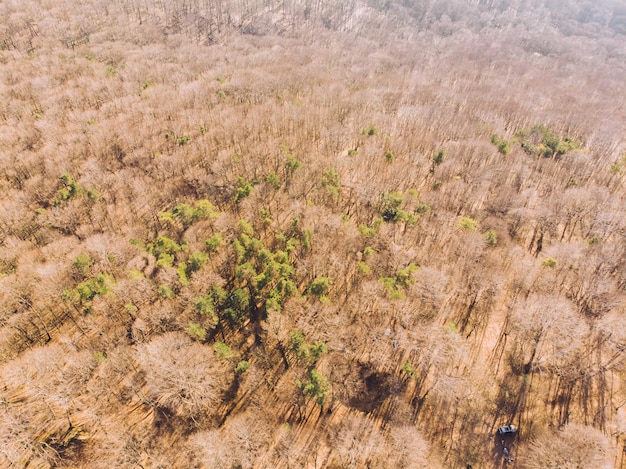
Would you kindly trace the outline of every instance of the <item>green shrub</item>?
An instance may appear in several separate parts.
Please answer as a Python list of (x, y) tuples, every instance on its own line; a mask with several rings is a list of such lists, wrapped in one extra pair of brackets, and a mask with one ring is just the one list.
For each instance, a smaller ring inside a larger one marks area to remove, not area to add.
[(79, 275), (84, 278), (88, 276), (94, 263), (94, 261), (89, 255), (85, 254), (80, 254), (72, 261), (72, 267), (75, 273)]
[(297, 381), (296, 384), (301, 390), (304, 396), (315, 400), (316, 404), (323, 406), (325, 402), (330, 386), (326, 377), (314, 369), (310, 369), (307, 382)]
[(362, 261), (358, 262), (358, 266), (357, 270), (359, 275), (363, 276), (367, 276), (371, 274), (372, 273), (371, 269), (367, 264), (366, 262)]
[(433, 165), (439, 165), (444, 162), (445, 156), (445, 152), (442, 148), (433, 156), (432, 161)]
[(250, 363), (246, 360), (241, 360), (237, 365), (235, 369), (235, 373), (238, 375), (242, 374), (249, 369), (250, 365)]
[(273, 171), (266, 176), (266, 183), (271, 187), (276, 190), (277, 190), (281, 187), (281, 182), (277, 174)]
[(161, 286), (160, 284), (158, 291), (158, 295), (163, 298), (172, 299), (175, 297), (175, 293), (169, 285), (162, 284)]
[(403, 364), (402, 369), (402, 370), (408, 378), (414, 378), (416, 375), (416, 370), (413, 365), (412, 365), (408, 361)]
[(339, 177), (337, 173), (333, 168), (328, 168), (330, 169), (325, 170), (322, 176), (321, 183), (324, 188), (328, 191), (333, 200), (337, 201), (339, 194)]
[(185, 327), (185, 331), (193, 340), (204, 341), (206, 338), (207, 332), (199, 323), (190, 322), (186, 328)]
[(505, 140), (500, 138), (498, 135), (494, 134), (491, 137), (491, 143), (495, 145), (500, 153), (504, 155), (507, 155), (510, 151), (510, 146), (509, 142)]
[(221, 359), (227, 359), (231, 357), (232, 357), (233, 353), (230, 347), (229, 346), (222, 342), (215, 342), (213, 346), (215, 352), (217, 356)]
[(374, 125), (370, 125), (370, 126), (362, 131), (362, 134), (370, 136), (372, 136), (376, 135), (378, 131)]
[(486, 231), (484, 235), (487, 245), (492, 247), (496, 246), (497, 242), (497, 234), (494, 229), (490, 229)]
[(332, 283), (332, 279), (329, 277), (317, 277), (308, 288), (308, 292), (313, 295), (318, 296), (326, 295), (328, 292)]
[(215, 234), (206, 240), (205, 239), (205, 244), (207, 251), (211, 252), (215, 252), (216, 251), (222, 246), (223, 242), (223, 238), (221, 234), (219, 233), (215, 233)]
[(467, 231), (473, 231), (475, 230), (477, 226), (477, 222), (472, 218), (468, 216), (463, 216), (459, 221), (459, 226), (463, 229)]

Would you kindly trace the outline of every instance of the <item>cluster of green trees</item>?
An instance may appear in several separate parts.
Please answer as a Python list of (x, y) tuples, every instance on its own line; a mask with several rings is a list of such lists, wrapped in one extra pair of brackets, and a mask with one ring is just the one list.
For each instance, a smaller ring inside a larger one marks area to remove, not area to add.
[(568, 136), (561, 137), (543, 125), (537, 125), (527, 129), (521, 130), (515, 133), (515, 137), (519, 142), (523, 150), (528, 154), (534, 156), (542, 156), (548, 158), (559, 157), (569, 152), (580, 148), (581, 142)]

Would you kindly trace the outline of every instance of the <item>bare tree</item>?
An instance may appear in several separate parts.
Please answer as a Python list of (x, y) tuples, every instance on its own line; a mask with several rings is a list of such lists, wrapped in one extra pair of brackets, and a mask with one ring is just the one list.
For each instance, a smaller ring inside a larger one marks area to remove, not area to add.
[(194, 342), (184, 333), (172, 332), (160, 336), (145, 344), (138, 347), (137, 360), (147, 379), (147, 396), (155, 405), (165, 408), (177, 415), (191, 419), (201, 418), (205, 414), (210, 414), (220, 402), (220, 393), (224, 390), (228, 376), (223, 364), (214, 356), (212, 349)]
[(613, 458), (611, 454), (611, 443), (608, 437), (595, 428), (576, 424), (569, 424), (562, 429), (557, 431), (546, 429), (544, 433), (518, 451), (521, 466), (528, 469), (551, 468), (575, 468), (592, 467), (609, 469), (613, 466)]

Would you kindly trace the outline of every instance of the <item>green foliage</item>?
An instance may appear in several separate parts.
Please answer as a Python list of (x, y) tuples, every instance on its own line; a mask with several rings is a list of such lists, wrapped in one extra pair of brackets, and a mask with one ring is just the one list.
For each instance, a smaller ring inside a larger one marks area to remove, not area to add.
[(376, 135), (378, 131), (374, 125), (372, 125), (365, 129), (363, 129), (362, 134), (365, 135), (372, 136)]
[(339, 177), (335, 169), (331, 168), (325, 170), (322, 176), (321, 183), (323, 187), (327, 190), (333, 200), (337, 202), (339, 195)]
[(477, 222), (472, 218), (468, 216), (463, 216), (459, 221), (459, 225), (463, 230), (470, 231), (474, 231), (477, 227)]
[(549, 129), (542, 125), (537, 125), (528, 130), (523, 130), (516, 133), (516, 137), (520, 143), (523, 150), (528, 154), (532, 156), (542, 156), (547, 158), (554, 157), (558, 157), (570, 151), (580, 148), (581, 142), (573, 139), (568, 136), (562, 138)]
[[(64, 186), (64, 187), (58, 190), (56, 196), (53, 200), (53, 205), (58, 206), (71, 199), (88, 195), (88, 192), (68, 173), (64, 173), (60, 178)], [(94, 190), (89, 198), (91, 200), (96, 200), (99, 198), (99, 194)]]
[(438, 180), (433, 183), (432, 188), (434, 190), (438, 190), (443, 184), (443, 182)]
[(98, 201), (100, 198), (101, 197), (99, 192), (94, 189), (88, 189), (86, 193), (88, 199), (93, 202)]
[(246, 360), (241, 360), (237, 365), (235, 369), (235, 373), (238, 375), (242, 374), (249, 369), (250, 365), (250, 363)]
[(446, 325), (445, 328), (448, 333), (453, 334), (459, 334), (459, 328), (457, 323), (453, 321), (449, 321)]
[(114, 281), (112, 276), (101, 272), (100, 274), (77, 285), (76, 290), (78, 293), (82, 302), (91, 301), (96, 295), (103, 295), (110, 292), (110, 288)]
[[(251, 226), (243, 220), (240, 224), (241, 234), (233, 243), (233, 250), (236, 258), (235, 277), (236, 282), (248, 291), (255, 305), (260, 305), (261, 310), (266, 309), (280, 310), (281, 306), (285, 299), (297, 294), (297, 288), (292, 279), (295, 273), (295, 269), (287, 252), (279, 249), (273, 251), (267, 248), (261, 240), (255, 237)], [(293, 247), (294, 240), (290, 239), (286, 244), (286, 248)]]
[(416, 191), (410, 190), (405, 194), (393, 191), (388, 193), (383, 193), (381, 196), (380, 210), (382, 219), (386, 222), (403, 222), (413, 226), (417, 221), (417, 217), (411, 211), (401, 208), (404, 202), (415, 198), (417, 195)]
[(554, 268), (555, 267), (557, 263), (556, 259), (552, 258), (553, 257), (549, 257), (542, 260), (542, 266), (550, 268)]
[(194, 222), (202, 220), (212, 220), (218, 217), (219, 213), (212, 203), (206, 199), (202, 199), (197, 202), (194, 209), (192, 213), (192, 217), (191, 221)]
[(235, 195), (234, 200), (235, 204), (239, 204), (243, 199), (249, 196), (252, 191), (254, 187), (254, 181), (246, 181), (243, 177), (239, 177), (237, 182), (237, 186)]
[(395, 281), (396, 285), (404, 287), (408, 287), (410, 285), (414, 283), (414, 279), (411, 274), (420, 268), (412, 263), (403, 269), (398, 270), (395, 277)]
[(420, 214), (429, 212), (431, 207), (427, 204), (423, 203), (418, 203), (415, 209), (415, 213)]
[(213, 346), (215, 352), (219, 359), (227, 359), (231, 357), (232, 357), (233, 353), (230, 347), (224, 343), (222, 342), (215, 342)]
[(189, 142), (191, 137), (187, 135), (180, 136), (182, 137), (177, 138), (176, 143), (180, 146), (182, 146), (188, 143)]
[(302, 232), (301, 239), (301, 244), (304, 250), (309, 250), (311, 247), (311, 242), (313, 235), (313, 229), (311, 228), (307, 228)]
[(218, 218), (219, 213), (215, 208), (212, 203), (207, 200), (199, 200), (193, 205), (186, 203), (177, 204), (171, 212), (159, 212), (159, 219), (163, 222), (171, 224), (178, 222), (181, 224), (184, 230), (188, 229), (192, 224), (199, 221)]
[(314, 369), (310, 369), (308, 373), (308, 382), (303, 382), (299, 380), (295, 383), (301, 390), (304, 396), (315, 400), (316, 404), (323, 406), (325, 402), (330, 386), (326, 377)]
[(375, 238), (378, 234), (378, 230), (384, 220), (380, 217), (376, 217), (371, 225), (360, 224), (358, 227), (358, 230), (361, 236), (371, 238)]
[(596, 236), (592, 236), (594, 237), (588, 238), (585, 241), (590, 245), (596, 245), (600, 243), (602, 239)]
[(187, 264), (187, 273), (189, 276), (194, 273), (198, 271), (207, 263), (208, 257), (205, 253), (201, 252), (197, 252), (191, 254), (188, 259)]
[(177, 269), (177, 273), (179, 278), (179, 281), (183, 286), (188, 285), (189, 281), (189, 277), (187, 271), (187, 265), (185, 262), (181, 262), (178, 267)]
[(402, 370), (408, 378), (412, 378), (416, 377), (417, 372), (413, 365), (407, 361), (403, 364), (402, 369)]
[(212, 329), (216, 327), (220, 319), (218, 313), (220, 313), (224, 316), (223, 311), (233, 305), (229, 300), (229, 292), (216, 285), (212, 285), (206, 295), (198, 297), (194, 300), (195, 308), (204, 318), (203, 323)]
[(238, 328), (242, 326), (249, 315), (251, 304), (251, 297), (248, 291), (242, 288), (235, 288), (227, 297), (223, 309), (223, 316), (231, 328)]
[(420, 268), (411, 262), (407, 267), (398, 270), (393, 277), (380, 277), (380, 281), (387, 291), (389, 298), (394, 300), (405, 298), (405, 289), (414, 283), (415, 280), (412, 274)]
[(309, 367), (313, 367), (323, 355), (327, 353), (327, 347), (324, 342), (318, 342), (311, 344), (306, 341), (304, 334), (300, 331), (293, 331), (290, 336), (289, 350), (296, 356), (297, 360), (308, 365)]
[(307, 344), (303, 333), (299, 331), (293, 331), (290, 336), (290, 343), (289, 347), (292, 352), (294, 352), (298, 360), (304, 361), (308, 360), (309, 354), (308, 344)]
[(322, 356), (328, 352), (327, 347), (325, 343), (321, 341), (311, 345), (309, 348), (311, 360), (316, 364)]
[(172, 299), (175, 297), (175, 293), (170, 286), (166, 285), (167, 284), (163, 284), (159, 286), (158, 291), (158, 295), (163, 298)]
[(311, 284), (308, 288), (308, 292), (313, 295), (320, 297), (322, 296), (326, 296), (329, 291), (330, 287), (332, 283), (332, 279), (329, 277), (317, 277)]
[(387, 162), (388, 163), (390, 164), (394, 162), (395, 158), (394, 154), (390, 151), (387, 151), (385, 154), (385, 158)]
[(88, 279), (80, 283), (73, 289), (64, 291), (63, 298), (76, 304), (82, 304), (84, 305), (90, 302), (95, 296), (109, 293), (111, 287), (114, 283), (114, 278), (109, 274), (101, 273), (96, 276)]
[(358, 274), (362, 276), (367, 276), (371, 274), (372, 273), (371, 269), (367, 264), (367, 263), (363, 261), (359, 261), (357, 269)]
[(493, 134), (491, 137), (491, 143), (495, 145), (500, 153), (504, 155), (507, 155), (510, 151), (510, 146), (509, 142), (505, 140), (500, 138), (497, 134)]
[(432, 161), (433, 165), (439, 165), (444, 162), (445, 156), (445, 150), (441, 149), (437, 151), (437, 153), (433, 156)]
[(488, 246), (492, 247), (496, 246), (497, 242), (497, 234), (494, 229), (489, 229), (484, 233), (485, 241), (486, 242)]
[(205, 245), (208, 252), (216, 252), (223, 244), (223, 238), (221, 234), (222, 233), (216, 233), (209, 238), (205, 240)]
[(190, 322), (186, 328), (185, 327), (185, 331), (193, 340), (204, 341), (206, 338), (207, 332), (199, 323)]
[(383, 207), (396, 209), (400, 207), (403, 201), (403, 194), (398, 192), (393, 191), (388, 193), (384, 193), (381, 195), (382, 203)]
[(277, 190), (281, 187), (281, 182), (277, 174), (273, 171), (266, 176), (266, 183), (271, 187)]
[(610, 166), (610, 171), (615, 174), (622, 174), (626, 173), (626, 155), (624, 155), (620, 160)]
[(80, 254), (72, 261), (72, 268), (75, 273), (79, 276), (83, 278), (88, 276), (94, 263), (94, 261), (89, 255), (85, 254)]
[(260, 209), (259, 210), (259, 215), (262, 221), (264, 229), (270, 226), (272, 222), (271, 218), (271, 214), (269, 210), (270, 209), (262, 208)]
[(243, 219), (238, 222), (238, 227), (242, 236), (244, 235), (250, 237), (254, 235), (254, 231), (252, 225), (248, 222)]
[(128, 277), (131, 279), (138, 279), (145, 278), (145, 276), (143, 272), (137, 269), (131, 269), (128, 274)]
[(375, 252), (373, 248), (370, 246), (366, 246), (363, 252), (363, 255), (366, 257), (370, 256)]
[(185, 251), (187, 248), (187, 244), (185, 243), (178, 244), (171, 239), (165, 236), (161, 236), (153, 243), (149, 243), (146, 247), (147, 251), (151, 253), (156, 257), (157, 261), (156, 265), (160, 268), (168, 268), (173, 266), (174, 258), (176, 253)]
[(295, 172), (298, 168), (302, 166), (302, 164), (297, 158), (292, 155), (288, 155), (285, 165), (285, 168), (287, 177), (291, 177)]
[(173, 265), (174, 260), (174, 256), (168, 253), (164, 253), (159, 256), (159, 257), (156, 263), (156, 266), (163, 269), (172, 267)]

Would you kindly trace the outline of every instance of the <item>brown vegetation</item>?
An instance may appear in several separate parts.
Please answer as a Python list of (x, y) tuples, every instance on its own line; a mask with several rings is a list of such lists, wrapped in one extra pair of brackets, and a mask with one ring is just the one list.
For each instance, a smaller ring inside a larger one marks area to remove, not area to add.
[[(625, 467), (626, 247), (626, 82), (626, 10), (616, 1), (308, 1), (133, 0), (65, 2), (0, 2), (0, 452), (1, 467), (222, 467), (226, 468)], [(511, 422), (520, 431), (499, 440), (495, 429)]]

